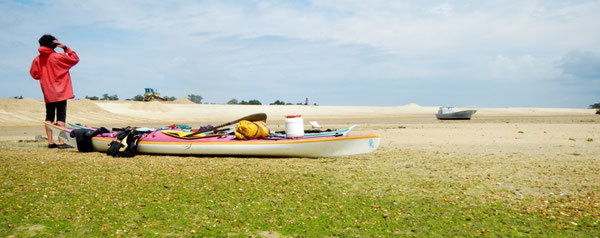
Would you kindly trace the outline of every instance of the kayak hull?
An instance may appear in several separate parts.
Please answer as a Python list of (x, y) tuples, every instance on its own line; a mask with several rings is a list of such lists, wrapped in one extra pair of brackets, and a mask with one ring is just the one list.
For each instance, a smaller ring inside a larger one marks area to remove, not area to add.
[[(141, 153), (153, 154), (198, 155), (241, 156), (291, 157), (319, 157), (342, 156), (369, 153), (374, 152), (378, 147), (380, 143), (380, 135), (334, 136), (309, 137), (289, 139), (283, 138), (256, 139), (250, 140), (239, 140), (232, 136), (212, 137), (193, 139), (185, 139), (169, 136), (159, 131), (155, 131), (150, 133), (142, 135), (138, 143), (137, 151)], [(116, 140), (116, 132), (100, 134), (92, 138), (93, 147), (95, 151), (104, 152), (108, 150), (110, 142)], [(59, 135), (69, 135), (70, 129), (49, 124), (45, 124)], [(69, 143), (63, 137), (64, 142), (72, 145), (74, 138), (69, 138)]]

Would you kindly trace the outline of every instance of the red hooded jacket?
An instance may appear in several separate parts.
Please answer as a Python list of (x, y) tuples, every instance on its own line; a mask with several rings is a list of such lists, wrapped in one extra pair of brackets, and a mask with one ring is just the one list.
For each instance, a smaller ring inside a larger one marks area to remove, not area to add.
[(30, 73), (33, 78), (40, 81), (41, 88), (44, 95), (44, 99), (46, 103), (58, 102), (74, 98), (74, 97), (69, 69), (78, 63), (79, 59), (76, 53), (67, 47), (64, 53), (56, 53), (53, 49), (42, 46), (37, 50), (41, 53), (33, 61), (30, 69)]

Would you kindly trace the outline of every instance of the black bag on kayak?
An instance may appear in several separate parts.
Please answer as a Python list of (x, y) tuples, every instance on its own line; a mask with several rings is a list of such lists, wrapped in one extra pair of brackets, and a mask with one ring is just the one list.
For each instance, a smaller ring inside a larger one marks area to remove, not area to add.
[(109, 132), (108, 129), (104, 128), (105, 127), (101, 127), (96, 130), (86, 129), (76, 129), (71, 131), (70, 133), (70, 137), (75, 138), (76, 138), (77, 148), (79, 152), (93, 152), (92, 137), (102, 133), (106, 133)]
[(134, 157), (137, 152), (137, 144), (142, 133), (138, 133), (134, 128), (128, 127), (121, 131), (117, 135), (117, 140), (111, 142), (108, 150), (106, 155), (110, 155), (114, 157)]

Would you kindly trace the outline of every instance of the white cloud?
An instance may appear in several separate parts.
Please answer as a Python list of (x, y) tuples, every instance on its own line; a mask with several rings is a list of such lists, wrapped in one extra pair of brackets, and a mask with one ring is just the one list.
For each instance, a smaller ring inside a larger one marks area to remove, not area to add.
[(565, 74), (578, 79), (587, 80), (593, 80), (600, 83), (600, 55), (594, 53), (589, 51), (574, 51), (570, 52), (557, 61), (557, 67), (562, 70)]
[(439, 15), (447, 17), (449, 17), (453, 15), (453, 8), (450, 4), (446, 3), (443, 3), (436, 6), (428, 11), (429, 13), (435, 15)]
[(519, 81), (541, 81), (554, 80), (560, 76), (561, 72), (555, 68), (553, 59), (538, 58), (531, 55), (525, 55), (514, 57), (510, 57), (503, 55), (497, 55), (496, 57), (489, 59), (488, 64), (489, 75), (492, 79), (506, 81), (514, 80)]
[[(254, 38), (268, 35), (310, 41), (330, 41), (336, 44), (360, 44), (398, 54), (446, 54), (467, 51), (488, 50), (499, 47), (508, 47), (522, 54), (533, 53), (524, 51), (542, 44), (552, 46), (553, 51), (569, 51), (573, 45), (592, 47), (600, 38), (600, 32), (581, 29), (586, 26), (592, 28), (600, 19), (595, 13), (600, 11), (600, 2), (592, 2), (569, 6), (554, 7), (542, 2), (527, 1), (522, 3), (488, 2), (478, 7), (472, 7), (462, 2), (434, 4), (390, 1), (315, 1), (303, 7), (269, 1), (242, 3), (215, 1), (181, 1), (176, 4), (170, 2), (94, 1), (76, 2), (66, 1), (52, 4), (41, 10), (44, 15), (68, 27), (96, 25), (148, 34), (152, 37), (185, 42), (190, 34), (201, 32), (212, 32), (216, 34), (204, 36), (212, 39), (216, 36), (238, 36), (244, 38)], [(38, 20), (43, 25), (39, 28), (49, 27), (49, 21)], [(35, 14), (29, 13), (27, 17), (36, 19)], [(580, 34), (568, 39), (562, 36)]]
[[(43, 33), (50, 32), (76, 47), (83, 59), (73, 72), (88, 82), (103, 80), (148, 80), (153, 83), (168, 82), (174, 78), (188, 84), (198, 84), (198, 88), (216, 89), (212, 82), (246, 81), (250, 79), (267, 84), (281, 83), (283, 88), (307, 80), (325, 87), (347, 78), (388, 87), (395, 81), (411, 82), (416, 79), (432, 83), (426, 87), (435, 87), (437, 82), (452, 79), (504, 82), (549, 80), (564, 76), (562, 69), (555, 66), (561, 57), (575, 50), (599, 53), (600, 32), (594, 30), (600, 19), (600, 1), (489, 1), (479, 2), (451, 1), (389, 1), (385, 0), (277, 1), (127, 1), (105, 0), (75, 1), (63, 0), (30, 4), (9, 1), (0, 3), (0, 33), (11, 37), (0, 39), (0, 50), (8, 53), (1, 56), (0, 63), (5, 75), (24, 75), (14, 70), (29, 63), (35, 54), (36, 40)], [(569, 67), (569, 75), (577, 75), (577, 67)]]

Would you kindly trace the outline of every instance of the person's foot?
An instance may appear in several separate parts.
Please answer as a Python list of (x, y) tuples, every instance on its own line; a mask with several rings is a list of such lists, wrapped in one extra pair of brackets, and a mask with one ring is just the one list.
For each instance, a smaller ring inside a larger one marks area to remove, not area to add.
[(57, 145), (57, 148), (61, 149), (65, 149), (74, 148), (74, 147), (67, 144), (61, 144)]
[(50, 144), (48, 144), (48, 148), (50, 149), (53, 148), (58, 148), (58, 145), (54, 143)]

